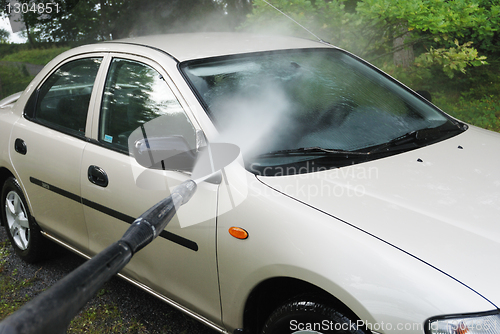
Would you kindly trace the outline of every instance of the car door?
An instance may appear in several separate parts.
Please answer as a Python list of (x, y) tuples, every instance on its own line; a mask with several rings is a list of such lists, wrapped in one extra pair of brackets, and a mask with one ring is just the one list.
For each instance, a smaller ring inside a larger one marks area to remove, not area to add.
[[(102, 90), (102, 101), (96, 105), (94, 129), (95, 139), (84, 148), (81, 173), (82, 195), (89, 236), (89, 246), (91, 253), (97, 253), (120, 238), (135, 218), (162, 199), (168, 196), (173, 187), (190, 178), (188, 174), (176, 171), (147, 170), (139, 165), (128, 153), (128, 142), (130, 134), (138, 128), (148, 132), (148, 136), (166, 136), (181, 135), (192, 149), (196, 149), (197, 125), (191, 121), (186, 112), (187, 106), (181, 103), (178, 92), (173, 91), (174, 86), (164, 70), (154, 62), (141, 57), (113, 55)], [(190, 201), (180, 209), (165, 230), (148, 246), (136, 254), (123, 272), (127, 277), (146, 285), (161, 295), (203, 315), (212, 322), (220, 323), (221, 316), (216, 261), (215, 219), (218, 184), (205, 182), (200, 184), (196, 193)]]
[(96, 54), (75, 57), (67, 60), (56, 68), (37, 88), (29, 100), (24, 111), (24, 116), (14, 125), (11, 137), (12, 148), (11, 157), (16, 172), (24, 188), (31, 206), (32, 213), (39, 225), (50, 234), (81, 250), (86, 251), (88, 246), (88, 236), (80, 196), (80, 169), (82, 156), (86, 141), (87, 118), (89, 107), (95, 97), (94, 86), (104, 55)]

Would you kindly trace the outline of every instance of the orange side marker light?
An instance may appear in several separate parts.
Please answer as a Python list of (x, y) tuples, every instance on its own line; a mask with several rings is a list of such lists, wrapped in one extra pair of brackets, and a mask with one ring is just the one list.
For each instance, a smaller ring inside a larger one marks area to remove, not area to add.
[(248, 238), (248, 232), (245, 230), (239, 227), (230, 227), (229, 230), (228, 229), (230, 235), (238, 239), (244, 239)]

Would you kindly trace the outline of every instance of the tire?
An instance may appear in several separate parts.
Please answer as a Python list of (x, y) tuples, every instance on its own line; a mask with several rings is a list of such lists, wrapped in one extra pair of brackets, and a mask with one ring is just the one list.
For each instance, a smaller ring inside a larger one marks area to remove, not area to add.
[(356, 321), (352, 321), (341, 313), (326, 304), (309, 300), (305, 298), (301, 298), (286, 303), (274, 311), (269, 318), (262, 329), (261, 334), (290, 334), (294, 333), (299, 334), (366, 334), (363, 330), (356, 325)]
[(34, 263), (45, 257), (51, 247), (50, 242), (41, 235), (40, 229), (31, 215), (26, 201), (18, 182), (14, 177), (10, 177), (5, 182), (2, 189), (0, 201), (1, 218), (9, 239), (16, 253), (25, 261), (30, 263)]

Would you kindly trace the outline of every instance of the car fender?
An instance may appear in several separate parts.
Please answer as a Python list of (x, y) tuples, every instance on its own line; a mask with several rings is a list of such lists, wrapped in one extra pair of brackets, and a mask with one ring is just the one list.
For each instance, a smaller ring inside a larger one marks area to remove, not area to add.
[[(262, 282), (277, 277), (295, 278), (309, 283), (325, 291), (342, 302), (362, 320), (369, 324), (390, 323), (393, 329), (385, 328), (385, 333), (398, 332), (396, 325), (409, 323), (422, 326), (429, 317), (446, 314), (488, 311), (495, 309), (494, 305), (465, 285), (419, 259), (371, 235), (327, 214), (283, 194), (261, 183), (254, 175), (247, 173), (245, 182), (239, 177), (234, 177), (231, 169), (226, 169), (226, 179), (221, 186), (217, 232), (218, 248), (218, 258), (224, 325), (231, 330), (242, 327), (246, 301), (252, 290)], [(240, 186), (240, 193), (247, 193), (245, 199), (231, 209), (223, 208), (234, 204), (223, 194), (236, 192)], [(243, 228), (248, 232), (248, 238), (244, 240), (235, 239), (227, 231), (232, 226)], [(423, 328), (418, 328), (408, 333), (421, 333)]]
[(16, 123), (20, 116), (16, 109), (16, 102), (21, 94), (22, 93), (16, 93), (0, 101), (0, 143), (3, 143), (0, 147), (0, 167), (6, 168), (8, 170), (13, 174), (13, 168), (10, 157), (10, 153), (11, 145), (10, 140), (12, 129), (15, 123)]
[[(11, 155), (14, 154), (19, 154), (14, 151), (14, 144), (15, 138), (11, 138), (13, 128), (22, 115), (22, 107), (24, 104), (16, 102), (22, 94), (20, 93), (16, 93), (5, 99), (0, 102), (2, 105), (0, 108), (0, 143), (3, 143), (0, 147), (0, 169), (4, 169), (5, 173), (1, 172), (0, 186), (0, 190), (3, 185), (3, 181), (11, 174), (15, 177), (22, 189), (29, 207), (29, 209), (32, 213), (32, 209), (29, 197), (22, 182), (18, 176), (16, 168), (12, 162)], [(4, 103), (10, 101), (10, 103)]]

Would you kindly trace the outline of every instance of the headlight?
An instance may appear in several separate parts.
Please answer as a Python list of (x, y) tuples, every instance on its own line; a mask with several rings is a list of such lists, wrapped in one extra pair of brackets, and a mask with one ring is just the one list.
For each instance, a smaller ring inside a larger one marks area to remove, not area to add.
[(426, 330), (427, 334), (484, 334), (500, 334), (500, 313), (496, 311), (478, 314), (455, 316), (447, 316), (432, 318), (427, 321)]

